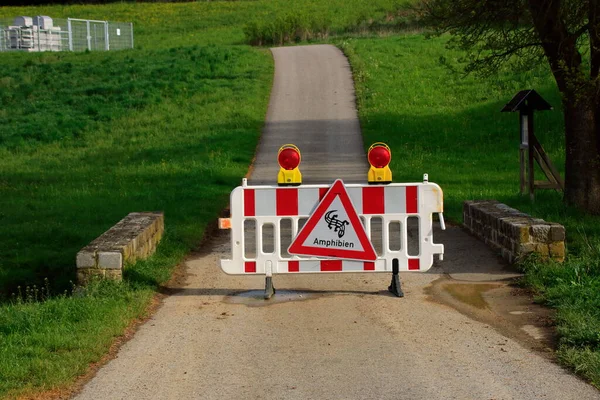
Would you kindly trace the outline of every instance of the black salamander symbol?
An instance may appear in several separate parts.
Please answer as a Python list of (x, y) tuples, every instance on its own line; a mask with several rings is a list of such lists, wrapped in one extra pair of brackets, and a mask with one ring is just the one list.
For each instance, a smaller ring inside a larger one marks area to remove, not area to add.
[(325, 214), (324, 218), (327, 223), (330, 230), (333, 228), (335, 233), (337, 231), (339, 239), (343, 237), (345, 233), (345, 226), (350, 224), (347, 220), (342, 221), (338, 220), (338, 214), (331, 215), (338, 210), (331, 210)]

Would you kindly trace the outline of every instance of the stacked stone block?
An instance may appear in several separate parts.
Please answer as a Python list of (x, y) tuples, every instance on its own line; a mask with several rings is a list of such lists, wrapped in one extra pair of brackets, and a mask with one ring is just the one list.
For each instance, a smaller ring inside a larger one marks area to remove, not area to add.
[(118, 280), (122, 279), (123, 267), (128, 263), (132, 263), (139, 259), (143, 259), (154, 253), (158, 244), (164, 234), (164, 214), (159, 212), (144, 212), (140, 213), (131, 213), (107, 231), (78, 252), (76, 258), (78, 284), (84, 285), (91, 279), (95, 277)]
[(464, 201), (463, 209), (464, 226), (474, 235), (499, 252), (509, 263), (513, 263), (532, 253), (538, 254), (544, 258), (551, 258), (559, 262), (565, 261), (565, 229), (562, 225), (535, 218), (494, 200), (480, 200), (478, 201)]

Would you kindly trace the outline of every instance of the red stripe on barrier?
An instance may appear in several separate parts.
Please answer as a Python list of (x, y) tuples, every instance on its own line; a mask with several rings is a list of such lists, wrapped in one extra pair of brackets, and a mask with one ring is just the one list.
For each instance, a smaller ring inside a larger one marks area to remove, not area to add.
[(385, 208), (384, 187), (363, 187), (363, 214), (385, 214)]
[(319, 188), (319, 201), (322, 200), (325, 195), (329, 189), (330, 188)]
[(409, 259), (408, 262), (408, 270), (420, 270), (420, 260), (418, 259)]
[(407, 186), (406, 189), (406, 213), (418, 213), (418, 187), (414, 186)]
[(276, 189), (276, 216), (294, 216), (298, 215), (298, 188), (288, 189)]
[(254, 261), (248, 261), (244, 263), (244, 272), (247, 273), (256, 273), (256, 262)]
[(299, 272), (299, 261), (289, 261), (288, 264), (288, 272)]
[(321, 263), (321, 272), (331, 272), (342, 271), (342, 260), (323, 260), (319, 263)]
[(364, 262), (364, 270), (367, 271), (374, 271), (375, 269), (375, 263), (373, 262)]
[(255, 190), (253, 189), (244, 189), (244, 216), (249, 217), (255, 216)]

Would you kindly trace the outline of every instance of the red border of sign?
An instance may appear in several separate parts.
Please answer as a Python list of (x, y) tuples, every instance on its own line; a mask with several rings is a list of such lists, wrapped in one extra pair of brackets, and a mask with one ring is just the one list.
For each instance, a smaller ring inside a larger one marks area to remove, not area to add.
[[(295, 255), (322, 257), (363, 261), (375, 261), (377, 256), (372, 244), (369, 239), (354, 207), (352, 204), (342, 180), (337, 179), (332, 185), (289, 247), (287, 253)], [(319, 247), (303, 246), (304, 242), (313, 230), (318, 222), (323, 216), (333, 201), (338, 195), (362, 246), (364, 250), (329, 249)]]

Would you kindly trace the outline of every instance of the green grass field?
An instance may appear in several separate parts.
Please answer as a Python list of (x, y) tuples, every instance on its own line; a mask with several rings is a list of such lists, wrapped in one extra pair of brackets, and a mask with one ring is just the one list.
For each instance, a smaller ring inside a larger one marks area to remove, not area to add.
[(536, 135), (564, 177), (564, 140), (560, 97), (547, 69), (543, 67), (525, 72), (501, 71), (498, 75), (484, 79), (452, 72), (439, 62), (441, 56), (455, 66), (459, 55), (444, 48), (445, 38), (427, 40), (421, 35), (380, 38), (346, 39), (337, 43), (350, 58), (355, 78), (361, 123), (366, 145), (380, 140), (388, 143), (393, 151), (391, 167), (396, 181), (420, 181), (424, 172), (444, 189), (445, 213), (455, 222), (462, 222), (462, 201), (470, 199), (495, 199), (549, 221), (560, 222), (566, 226), (569, 256), (564, 265), (531, 261), (523, 265), (526, 275), (524, 283), (536, 290), (540, 301), (557, 308), (558, 356), (563, 362), (600, 387), (600, 217), (589, 216), (562, 204), (561, 195), (553, 191), (537, 191), (535, 203), (531, 203), (528, 196), (519, 196), (519, 131), (517, 114), (504, 114), (499, 111), (519, 90), (534, 88), (555, 107), (554, 111), (538, 113), (536, 119)]

